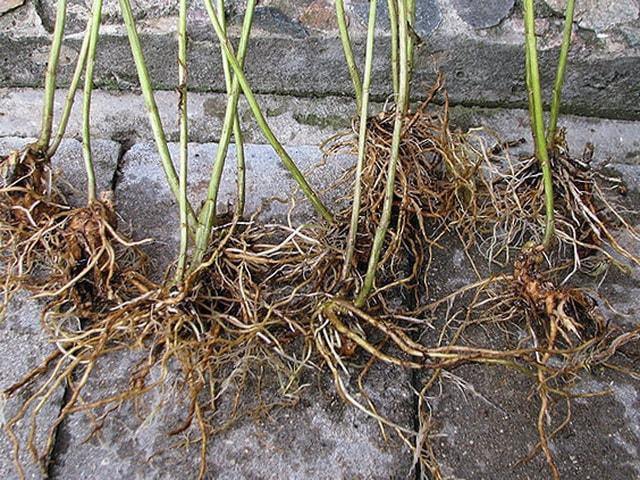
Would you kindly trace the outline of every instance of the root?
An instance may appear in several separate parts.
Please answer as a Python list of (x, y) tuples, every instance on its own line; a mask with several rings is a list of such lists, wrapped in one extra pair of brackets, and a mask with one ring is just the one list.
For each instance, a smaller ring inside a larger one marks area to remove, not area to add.
[[(396, 175), (392, 219), (384, 252), (379, 263), (379, 270), (394, 282), (386, 281), (377, 290), (401, 286), (414, 290), (429, 291), (424, 275), (429, 267), (432, 248), (439, 247), (438, 242), (446, 232), (455, 232), (472, 243), (475, 236), (473, 229), (474, 221), (479, 214), (478, 191), (482, 184), (479, 174), (485, 157), (464, 134), (450, 129), (448, 97), (444, 89), (444, 79), (441, 75), (424, 101), (406, 115)], [(357, 278), (365, 265), (380, 218), (385, 191), (395, 115), (395, 109), (391, 108), (367, 119), (367, 156), (362, 175), (362, 200), (356, 248), (351, 274)], [(335, 138), (326, 148), (326, 152), (357, 151), (357, 139), (346, 136)], [(350, 208), (336, 216), (346, 224), (350, 214)], [(442, 107), (434, 107), (433, 100), (439, 96), (445, 101)], [(357, 119), (352, 130), (358, 132)], [(347, 174), (354, 177), (355, 169)]]
[[(237, 221), (217, 228), (206, 261), (178, 286), (155, 284), (144, 277), (144, 261), (135, 244), (118, 233), (113, 205), (108, 195), (82, 209), (70, 209), (53, 194), (45, 162), (31, 151), (2, 160), (8, 182), (0, 194), (3, 238), (9, 247), (2, 257), (6, 293), (28, 284), (36, 296), (49, 298), (42, 322), (57, 348), (56, 353), (4, 393), (11, 396), (37, 385), (16, 416), (6, 424), (18, 463), (20, 444), (13, 430), (17, 422), (27, 416), (31, 426), (27, 445), (33, 457), (42, 463), (53, 446), (55, 428), (71, 414), (102, 409), (101, 421), (122, 402), (139, 400), (157, 388), (174, 387), (172, 372), (179, 369), (179, 390), (187, 396), (186, 417), (170, 433), (197, 434), (200, 445), (200, 479), (205, 475), (208, 439), (244, 416), (295, 403), (305, 385), (303, 378), (308, 372), (328, 369), (340, 396), (379, 424), (384, 436), (390, 431), (414, 452), (414, 463), (437, 479), (443, 477), (430, 441), (435, 428), (429, 400), (430, 391), (456, 367), (466, 364), (500, 365), (526, 372), (536, 384), (540, 405), (537, 423), (540, 447), (554, 475), (558, 472), (548, 444), (559, 431), (546, 432), (554, 397), (564, 394), (567, 381), (593, 365), (606, 365), (623, 344), (639, 340), (640, 330), (620, 334), (604, 321), (594, 298), (581, 289), (566, 287), (557, 277), (567, 269), (544, 270), (545, 252), (535, 246), (542, 238), (544, 223), (541, 176), (534, 159), (518, 164), (499, 162), (500, 150), (487, 150), (481, 141), (450, 129), (447, 98), (440, 79), (425, 101), (406, 116), (396, 179), (392, 225), (379, 267), (382, 273), (365, 309), (356, 308), (351, 299), (363, 284), (362, 272), (379, 221), (384, 194), (394, 115), (390, 110), (368, 119), (368, 155), (363, 175), (363, 198), (355, 257), (346, 277), (342, 273), (349, 209), (339, 213), (336, 226), (260, 224)], [(614, 238), (609, 229), (620, 225), (639, 238), (608, 199), (588, 161), (577, 162), (561, 147), (553, 157), (558, 213), (559, 260), (570, 251), (575, 270), (597, 251), (615, 263), (614, 252), (637, 262)], [(491, 259), (509, 260), (513, 249), (519, 250), (512, 272), (481, 280), (429, 306), (419, 307), (428, 293), (428, 273), (432, 251), (446, 233), (454, 233), (468, 251), (473, 246), (488, 251)], [(362, 402), (351, 390), (350, 373), (357, 369), (360, 390), (370, 367), (377, 362), (432, 374), (418, 395), (419, 429), (386, 418), (366, 394)], [(83, 394), (102, 358), (120, 352), (143, 352), (145, 359), (132, 370), (127, 385), (111, 395), (86, 402)], [(49, 429), (43, 452), (34, 443), (38, 413), (62, 383), (70, 385), (70, 397)], [(472, 343), (466, 334), (477, 328), (498, 330), (510, 342), (502, 348)], [(435, 342), (426, 342), (424, 332), (434, 328), (434, 318), (443, 322)], [(354, 148), (353, 139), (338, 139), (331, 150)], [(471, 305), (453, 314), (455, 301), (470, 297)], [(402, 305), (397, 304), (398, 290), (414, 295)], [(432, 103), (441, 94), (445, 105), (437, 111)]]
[[(593, 168), (592, 163), (594, 152), (593, 145), (587, 145), (582, 158), (571, 157), (562, 131), (551, 157), (555, 199), (556, 235), (557, 239), (555, 251), (551, 252), (558, 263), (569, 262), (567, 277), (580, 270), (599, 276), (610, 264), (625, 270), (625, 261), (640, 266), (640, 258), (617, 241), (614, 231), (626, 231), (633, 241), (640, 242), (640, 233), (623, 217), (629, 213), (618, 200), (626, 191), (621, 180), (604, 175)], [(496, 220), (492, 236), (484, 240), (486, 245), (490, 245), (490, 258), (495, 259), (503, 257), (507, 262), (510, 248), (522, 248), (526, 242), (541, 243), (544, 235), (544, 207), (542, 174), (537, 160), (533, 157), (514, 163), (507, 154), (501, 160), (497, 159), (486, 165), (488, 204), (487, 208), (495, 210)]]

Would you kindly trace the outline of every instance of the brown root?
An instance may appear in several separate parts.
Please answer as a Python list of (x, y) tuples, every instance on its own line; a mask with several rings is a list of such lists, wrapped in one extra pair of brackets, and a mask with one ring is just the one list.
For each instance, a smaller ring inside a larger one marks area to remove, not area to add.
[[(569, 276), (579, 270), (599, 276), (610, 263), (624, 270), (626, 262), (640, 266), (640, 258), (616, 239), (616, 231), (624, 230), (636, 242), (640, 241), (640, 233), (624, 218), (629, 212), (619, 199), (626, 191), (621, 180), (601, 173), (592, 166), (594, 148), (588, 144), (581, 159), (571, 156), (562, 133), (551, 156), (555, 202), (556, 248), (553, 254), (557, 264), (569, 262), (568, 271)], [(487, 183), (488, 207), (496, 212), (495, 226), (492, 230), (493, 236), (485, 242), (491, 246), (489, 256), (494, 260), (502, 257), (507, 261), (512, 248), (520, 248), (527, 242), (541, 243), (544, 235), (545, 224), (543, 183), (541, 169), (535, 157), (529, 157), (514, 164), (507, 154), (499, 164), (497, 159), (485, 166), (486, 174), (491, 181)]]
[[(478, 192), (483, 182), (479, 177), (481, 165), (485, 162), (483, 153), (475, 147), (466, 135), (451, 128), (449, 122), (448, 96), (444, 90), (444, 80), (441, 75), (425, 100), (406, 114), (396, 174), (391, 225), (387, 236), (388, 240), (379, 263), (379, 270), (395, 281), (385, 281), (384, 290), (400, 285), (415, 290), (418, 286), (425, 292), (428, 288), (424, 275), (429, 267), (432, 247), (439, 248), (438, 242), (446, 232), (454, 232), (471, 244), (475, 238), (474, 221), (479, 214)], [(366, 160), (362, 176), (362, 201), (355, 256), (351, 271), (356, 278), (364, 268), (380, 218), (385, 192), (395, 116), (395, 110), (391, 108), (369, 118), (367, 128)], [(329, 152), (344, 151), (357, 152), (357, 134), (353, 136), (337, 138), (328, 148)], [(342, 219), (349, 219), (352, 211), (348, 208), (336, 217)], [(444, 102), (440, 108), (433, 103), (437, 96)], [(353, 131), (358, 132), (358, 120), (354, 120)], [(355, 169), (347, 173), (353, 178)]]

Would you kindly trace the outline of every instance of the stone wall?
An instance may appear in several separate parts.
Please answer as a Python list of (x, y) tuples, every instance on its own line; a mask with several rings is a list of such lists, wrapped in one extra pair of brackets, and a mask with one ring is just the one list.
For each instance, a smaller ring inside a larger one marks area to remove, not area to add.
[[(447, 74), (451, 102), (470, 106), (515, 107), (524, 106), (525, 94), (523, 75), (523, 24), (520, 0), (418, 0), (416, 30), (423, 42), (417, 55), (414, 93), (417, 97), (429, 86), (439, 68)], [(314, 97), (350, 94), (351, 88), (336, 29), (333, 0), (265, 0), (259, 2), (247, 65), (248, 75), (256, 92)], [(640, 67), (640, 39), (639, 0), (578, 0), (572, 50), (565, 94), (567, 112), (585, 115), (629, 119), (640, 119), (640, 87), (636, 77)], [(0, 87), (41, 87), (55, 13), (55, 0), (0, 0)], [(157, 88), (171, 90), (176, 86), (176, 0), (137, 0), (134, 6), (152, 78)], [(96, 73), (98, 86), (107, 89), (136, 90), (137, 78), (115, 0), (105, 2), (105, 18), (99, 48)], [(192, 2), (189, 19), (190, 27), (191, 89), (203, 92), (221, 92), (224, 87), (217, 45), (201, 2)], [(538, 0), (538, 28), (543, 80), (548, 87), (552, 82), (562, 30), (564, 0)], [(62, 54), (60, 79), (62, 86), (69, 81), (80, 46), (82, 33), (90, 8), (90, 0), (70, 0), (68, 11), (69, 24)], [(389, 38), (386, 23), (386, 3), (382, 0), (380, 6), (373, 94), (381, 101), (390, 91), (388, 61)], [(362, 58), (368, 0), (347, 0), (350, 26), (358, 57)], [(227, 1), (232, 37), (237, 37), (244, 0)]]

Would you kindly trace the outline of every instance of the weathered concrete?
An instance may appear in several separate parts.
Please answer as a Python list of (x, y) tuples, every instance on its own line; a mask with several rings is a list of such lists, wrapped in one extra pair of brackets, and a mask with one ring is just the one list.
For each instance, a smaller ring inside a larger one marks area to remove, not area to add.
[[(29, 299), (28, 294), (20, 292), (12, 299), (4, 317), (0, 319), (0, 393), (17, 382), (32, 369), (37, 367), (56, 348), (50, 344), (48, 336), (40, 327), (40, 314), (43, 303)], [(0, 427), (3, 431), (0, 435), (0, 478), (11, 480), (18, 478), (13, 462), (14, 456), (13, 447), (4, 431), (5, 426), (19, 411), (26, 400), (37, 391), (43, 382), (39, 382), (38, 387), (27, 388), (8, 400), (0, 395)], [(46, 458), (43, 466), (44, 470), (33, 459), (26, 444), (31, 426), (31, 416), (35, 412), (36, 400), (27, 411), (25, 417), (14, 426), (14, 430), (21, 444), (20, 460), (28, 479), (41, 479), (46, 477)], [(45, 447), (48, 428), (55, 420), (63, 404), (64, 386), (60, 386), (36, 416), (38, 428), (35, 443), (41, 454)]]
[[(76, 207), (84, 206), (86, 202), (86, 195), (85, 191), (87, 179), (82, 150), (81, 142), (71, 139), (64, 139), (61, 143), (52, 166), (53, 172), (57, 180), (56, 185), (66, 197), (69, 205)], [(120, 144), (109, 140), (97, 139), (92, 142), (92, 148), (97, 188), (97, 192), (111, 190), (121, 148)], [(28, 143), (35, 141), (35, 138), (6, 137), (0, 137), (0, 154), (4, 155), (15, 149), (19, 149)]]
[[(125, 220), (131, 223), (136, 239), (151, 237), (157, 242), (147, 248), (155, 261), (161, 262), (160, 269), (164, 269), (169, 261), (174, 259), (177, 246), (177, 204), (167, 188), (163, 173), (159, 167), (159, 159), (153, 144), (137, 144), (125, 155), (120, 184), (116, 188), (118, 209)], [(276, 153), (268, 145), (245, 145), (247, 183), (246, 188), (246, 215), (261, 211), (260, 219), (264, 221), (286, 218), (290, 205), (290, 196), (296, 196), (297, 207), (292, 216), (293, 222), (313, 218), (309, 203), (303, 200), (295, 182), (285, 169)], [(354, 164), (353, 156), (343, 155), (331, 157), (325, 165), (321, 165), (323, 155), (317, 146), (293, 146), (286, 149), (302, 171), (307, 174), (310, 183), (320, 189), (321, 198), (330, 205), (335, 204), (342, 191), (336, 188), (323, 193), (321, 189), (327, 189), (338, 180), (346, 169)], [(217, 144), (189, 144), (190, 168), (189, 188), (191, 204), (198, 207), (205, 198)], [(222, 180), (217, 209), (219, 214), (232, 213), (235, 195), (235, 147), (231, 145)], [(177, 161), (177, 144), (170, 144), (173, 159)]]
[[(355, 109), (354, 100), (344, 97), (302, 98), (273, 95), (259, 95), (257, 99), (272, 129), (280, 141), (289, 145), (319, 145), (341, 128), (349, 129)], [(125, 143), (153, 142), (153, 134), (141, 94), (122, 92), (108, 92), (100, 90), (95, 92), (92, 102), (92, 134), (94, 138), (107, 139)], [(43, 91), (36, 89), (3, 90), (0, 96), (0, 136), (36, 137), (39, 133)], [(195, 143), (209, 143), (218, 141), (226, 106), (226, 94), (189, 93), (189, 139)], [(155, 95), (167, 138), (171, 141), (179, 141), (177, 105), (177, 96), (175, 92), (161, 91)], [(243, 135), (247, 143), (266, 143), (245, 101), (241, 100), (239, 104), (239, 114), (243, 121)], [(67, 131), (67, 136), (77, 138), (81, 136), (81, 97), (77, 95)], [(60, 89), (56, 94), (55, 110), (56, 126), (67, 93)]]
[[(434, 80), (436, 71), (442, 69), (448, 76), (452, 102), (456, 104), (512, 107), (525, 105), (522, 16), (519, 8), (509, 8), (513, 1), (471, 2), (460, 0), (426, 0), (417, 3), (421, 13), (416, 28), (424, 43), (417, 51), (413, 93), (418, 98)], [(342, 58), (342, 47), (333, 26), (320, 27), (314, 22), (308, 29), (303, 22), (317, 19), (307, 10), (313, 8), (326, 14), (328, 6), (321, 1), (281, 2), (275, 0), (260, 7), (246, 63), (247, 75), (255, 92), (309, 96), (352, 95), (350, 80)], [(576, 29), (564, 97), (567, 112), (609, 117), (640, 119), (640, 94), (634, 74), (640, 69), (640, 30), (636, 0), (631, 0), (620, 19), (615, 14), (618, 10), (604, 9), (603, 17)], [(49, 40), (47, 35), (16, 27), (0, 35), (0, 87), (41, 86)], [(140, 3), (141, 35), (152, 80), (159, 89), (174, 90), (177, 80), (177, 62), (167, 61), (166, 52), (176, 51), (174, 6), (150, 9), (145, 2)], [(190, 85), (195, 90), (221, 92), (224, 88), (219, 52), (206, 16), (198, 5), (191, 14)], [(121, 25), (114, 21), (104, 27), (99, 46), (96, 71), (98, 85), (106, 88), (135, 89), (138, 83), (126, 37)], [(547, 8), (549, 14), (539, 21), (539, 35), (543, 84), (550, 88), (553, 80), (562, 30), (562, 17)], [(382, 101), (390, 92), (388, 56), (389, 38), (382, 28), (378, 36), (372, 94)], [(60, 72), (60, 85), (68, 84), (81, 43), (81, 34), (69, 33), (63, 47)], [(357, 59), (363, 58), (364, 37), (363, 10), (367, 2), (354, 0), (348, 4)], [(6, 14), (0, 20), (15, 22), (23, 10), (33, 7), (28, 3)], [(75, 2), (70, 16), (86, 17), (86, 2)], [(237, 38), (239, 16), (232, 18), (230, 36)], [(44, 3), (42, 23), (46, 26), (52, 19)]]
[[(536, 427), (539, 404), (535, 387), (527, 376), (502, 367), (466, 366), (455, 370), (460, 379), (444, 381), (442, 393), (432, 403), (433, 421), (440, 436), (435, 442), (434, 447), (446, 478), (485, 479), (520, 478), (551, 478), (544, 458), (539, 454), (528, 463), (519, 464), (539, 442)], [(609, 372), (597, 372), (591, 375), (585, 373), (574, 391), (578, 393), (610, 392), (609, 395), (574, 401), (571, 413), (571, 422), (550, 444), (563, 479), (587, 478), (592, 479), (604, 478), (620, 480), (639, 477), (640, 473), (640, 460), (637, 449), (640, 439), (638, 427), (638, 409), (640, 405), (640, 382)], [(553, 422), (547, 428), (551, 431), (565, 419), (567, 412), (563, 400), (553, 405)], [(471, 388), (460, 387), (460, 380), (468, 382)]]
[[(370, 478), (374, 479), (405, 478), (411, 470), (411, 456), (397, 440), (384, 441), (375, 422), (360, 412), (347, 406), (335, 395), (334, 386), (312, 374), (305, 380), (310, 383), (295, 405), (276, 408), (260, 418), (245, 418), (209, 440), (207, 462), (207, 478), (231, 479), (248, 478), (278, 479), (283, 478), (299, 479)], [(171, 437), (167, 433), (181, 425), (188, 405), (172, 374), (163, 393), (153, 391), (135, 405), (125, 403), (107, 417), (96, 436), (84, 443), (93, 426), (84, 416), (75, 416), (63, 424), (60, 434), (61, 444), (57, 463), (52, 466), (53, 478), (84, 478), (88, 479), (117, 478), (147, 479), (196, 478), (199, 466), (200, 447), (196, 430), (193, 425), (185, 432)], [(384, 413), (406, 426), (412, 425), (413, 401), (407, 373), (396, 369), (373, 369), (368, 392)], [(140, 358), (119, 355), (103, 359), (94, 380), (85, 389), (88, 398), (93, 399), (106, 395), (125, 385), (131, 368)]]
[[(411, 472), (412, 454), (397, 440), (383, 441), (377, 423), (362, 413), (345, 405), (337, 396), (327, 377), (319, 381), (316, 373), (309, 372), (303, 382), (309, 384), (296, 406), (275, 409), (262, 419), (246, 419), (212, 438), (207, 459), (208, 474), (213, 478), (229, 479), (242, 478), (320, 478), (403, 478)], [(195, 435), (194, 427), (176, 438), (166, 434), (179, 424), (189, 402), (178, 392), (168, 387), (168, 398), (155, 391), (136, 406), (125, 404), (110, 415), (96, 437), (87, 443), (82, 442), (92, 428), (88, 419), (78, 416), (64, 423), (60, 433), (61, 443), (56, 463), (52, 468), (55, 478), (174, 478), (176, 474), (189, 479), (197, 475), (200, 444), (184, 444), (187, 435)], [(152, 144), (136, 144), (125, 156), (116, 192), (119, 212), (132, 225), (134, 238), (152, 237), (158, 241), (147, 249), (158, 277), (175, 255), (177, 246), (176, 229), (176, 207), (159, 171), (157, 155)], [(287, 197), (297, 195), (295, 185), (269, 147), (262, 145), (247, 145), (247, 213), (262, 209), (261, 220), (283, 219), (288, 209)], [(410, 386), (411, 374), (398, 369), (375, 366), (367, 383), (367, 393), (382, 412), (410, 429), (413, 424), (414, 397)], [(287, 147), (289, 152), (302, 170), (311, 171), (310, 181), (317, 185), (330, 186), (353, 161), (353, 156), (334, 156), (325, 166), (313, 169), (322, 159), (322, 154), (316, 146)], [(125, 385), (129, 374), (140, 357), (116, 355), (102, 360), (93, 381), (86, 388), (88, 399), (100, 398)], [(216, 144), (190, 144), (190, 193), (195, 206), (204, 197)], [(222, 183), (219, 206), (221, 214), (230, 208), (234, 193), (234, 152), (232, 147)], [(292, 221), (312, 218), (309, 208), (300, 200)], [(339, 191), (333, 190), (322, 197), (333, 206)], [(170, 148), (174, 155), (178, 146), (173, 143)]]
[[(338, 400), (328, 379), (319, 381), (311, 371), (306, 379), (310, 384), (295, 407), (278, 409), (261, 419), (246, 419), (212, 439), (207, 462), (210, 476), (219, 478), (405, 478), (411, 467), (411, 457), (398, 442), (383, 443), (376, 423)], [(548, 478), (546, 467), (540, 455), (525, 465), (513, 467), (536, 443), (537, 400), (528, 377), (496, 367), (467, 366), (452, 372), (467, 383), (463, 386), (450, 376), (443, 384), (442, 393), (432, 400), (434, 451), (446, 474), (456, 478)], [(197, 475), (199, 444), (187, 442), (186, 434), (175, 437), (166, 436), (184, 418), (185, 400), (180, 392), (168, 388), (163, 405), (157, 391), (135, 405), (125, 403), (108, 417), (95, 437), (84, 442), (94, 425), (84, 415), (73, 416), (60, 427), (50, 478), (190, 478)], [(564, 478), (610, 478), (619, 480), (638, 477), (638, 420), (640, 384), (629, 378), (598, 370), (584, 376), (575, 391), (592, 392), (611, 389), (612, 395), (574, 402), (572, 424), (551, 443)], [(177, 209), (164, 183), (139, 98), (127, 95), (120, 97), (100, 93), (96, 96), (95, 115), (114, 127), (99, 127), (97, 136), (138, 141), (123, 157), (115, 196), (120, 214), (132, 226), (134, 238), (154, 237), (157, 241), (149, 250), (158, 277), (175, 255)], [(634, 196), (639, 194), (640, 165), (638, 123), (564, 116), (561, 123), (569, 127), (569, 140), (573, 151), (579, 151), (587, 140), (596, 143), (599, 165), (609, 161), (612, 168), (622, 173)], [(263, 97), (274, 109), (278, 136), (292, 131), (296, 144), (286, 147), (303, 170), (308, 170), (323, 158), (317, 146), (303, 144), (304, 137), (295, 133), (297, 128), (306, 128), (314, 142), (333, 127), (324, 121), (351, 109), (350, 102), (335, 103), (338, 113), (330, 108), (332, 99), (285, 101), (279, 97)], [(249, 212), (263, 206), (263, 219), (281, 218), (288, 206), (270, 197), (286, 198), (298, 189), (287, 175), (275, 176), (284, 171), (269, 146), (248, 144), (248, 191), (254, 194), (248, 205)], [(410, 386), (418, 380), (394, 368), (376, 366), (368, 384), (368, 394), (395, 420), (411, 428), (415, 419), (415, 399)], [(481, 124), (500, 133), (503, 139), (529, 138), (526, 111), (455, 108), (451, 115), (465, 130)], [(142, 357), (135, 355), (107, 357), (100, 362), (86, 391), (85, 401), (96, 400), (127, 384), (129, 374)], [(625, 316), (613, 319), (621, 325), (636, 327), (640, 279), (611, 272), (600, 291)], [(449, 252), (433, 264), (432, 296), (439, 296), (470, 282), (474, 278), (462, 252)], [(25, 353), (14, 351), (41, 330), (22, 332), (9, 323), (0, 343), (0, 373), (14, 375), (8, 384), (41, 360), (47, 350), (38, 350), (19, 373), (13, 363)], [(190, 144), (191, 191), (194, 204), (202, 200), (216, 144)], [(354, 162), (351, 156), (332, 158), (309, 177), (313, 186), (328, 187)], [(95, 139), (96, 155), (104, 159), (103, 181), (112, 180), (120, 146), (117, 142), (104, 141), (104, 153), (98, 153), (100, 141)], [(234, 190), (234, 153), (231, 147), (228, 169), (224, 173), (219, 209), (222, 213), (231, 208)], [(212, 113), (223, 103), (220, 96), (194, 95), (194, 125), (215, 125), (204, 121), (204, 103)], [(102, 112), (110, 102), (119, 102), (123, 114), (128, 102), (141, 112), (123, 120), (126, 129)], [(30, 90), (4, 96), (2, 110), (18, 119), (20, 99), (29, 97)], [(292, 111), (302, 113), (316, 101), (318, 106), (307, 112), (320, 127), (298, 124)], [(173, 133), (173, 94), (166, 94), (162, 111)], [(80, 142), (67, 140), (69, 154), (82, 172)], [(306, 202), (299, 200), (294, 222), (314, 218)], [(0, 140), (0, 151), (20, 146), (22, 139)], [(0, 476), (15, 479), (10, 462), (0, 463)], [(635, 345), (617, 360), (628, 363), (639, 354)], [(338, 190), (321, 193), (332, 204), (339, 195)], [(557, 404), (554, 426), (563, 418), (563, 404)], [(81, 173), (67, 177), (76, 185), (82, 185)], [(15, 123), (22, 128), (37, 129), (37, 124)], [(27, 319), (34, 314), (20, 310), (19, 319)], [(258, 134), (250, 128), (249, 138), (258, 138)], [(65, 165), (57, 156), (54, 164)], [(176, 159), (176, 145), (170, 147)], [(43, 417), (43, 425), (53, 417)]]
[[(351, 119), (355, 112), (354, 100), (343, 97), (304, 98), (275, 95), (259, 95), (258, 100), (274, 133), (285, 145), (320, 145), (339, 130), (351, 130)], [(562, 115), (559, 124), (567, 128), (569, 144), (573, 152), (581, 152), (587, 142), (595, 144), (598, 158), (620, 163), (640, 164), (640, 122), (568, 115)], [(112, 140), (128, 144), (153, 142), (153, 136), (142, 96), (134, 93), (96, 91), (92, 105), (92, 133), (95, 138)], [(0, 136), (36, 137), (39, 132), (42, 89), (11, 89), (0, 93)], [(503, 140), (514, 140), (522, 137), (530, 138), (527, 111), (515, 109), (498, 109), (458, 106), (450, 110), (453, 123), (464, 130), (481, 126), (491, 130)], [(218, 141), (227, 98), (222, 94), (190, 93), (189, 99), (190, 139), (195, 143), (210, 143)], [(171, 141), (178, 141), (177, 94), (164, 91), (155, 95), (167, 137)], [(239, 109), (243, 124), (243, 133), (247, 143), (262, 144), (264, 139), (245, 102), (241, 100)], [(80, 100), (78, 96), (66, 134), (71, 137), (77, 137), (81, 134)], [(57, 93), (55, 112), (58, 118), (66, 93), (61, 90)], [(379, 111), (383, 105), (373, 103), (371, 112)]]

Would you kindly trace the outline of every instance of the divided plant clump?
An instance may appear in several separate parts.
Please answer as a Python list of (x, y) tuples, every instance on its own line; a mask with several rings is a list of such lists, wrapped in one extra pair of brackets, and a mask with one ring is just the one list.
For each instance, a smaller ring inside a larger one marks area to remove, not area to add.
[[(488, 149), (483, 138), (450, 127), (448, 102), (442, 75), (420, 103), (411, 104), (412, 69), (417, 43), (414, 0), (389, 0), (393, 97), (384, 111), (371, 115), (369, 96), (374, 55), (377, 0), (370, 0), (365, 59), (360, 73), (351, 45), (343, 0), (336, 0), (337, 20), (359, 113), (352, 133), (332, 140), (329, 151), (349, 150), (357, 155), (350, 206), (334, 215), (326, 207), (270, 129), (243, 70), (257, 0), (248, 0), (237, 50), (227, 38), (224, 0), (203, 0), (219, 44), (227, 91), (226, 113), (204, 203), (196, 210), (188, 199), (188, 121), (187, 0), (179, 0), (178, 43), (180, 137), (178, 172), (171, 158), (129, 0), (119, 4), (166, 179), (179, 207), (180, 237), (178, 257), (162, 285), (144, 276), (144, 255), (118, 231), (111, 192), (97, 193), (91, 152), (90, 113), (94, 68), (103, 1), (96, 0), (54, 141), (51, 137), (57, 64), (64, 32), (67, 1), (59, 1), (46, 81), (42, 133), (38, 142), (2, 158), (1, 226), (4, 249), (2, 260), (5, 301), (20, 287), (49, 299), (42, 321), (58, 348), (43, 364), (4, 392), (9, 396), (32, 389), (22, 408), (6, 425), (20, 475), (24, 477), (14, 426), (27, 415), (32, 420), (27, 446), (43, 468), (54, 443), (57, 426), (70, 414), (98, 410), (140, 397), (164, 385), (177, 365), (189, 404), (180, 432), (194, 425), (200, 433), (201, 477), (205, 474), (208, 438), (241, 416), (296, 397), (305, 372), (329, 370), (339, 395), (392, 431), (413, 451), (423, 474), (443, 478), (430, 439), (429, 391), (457, 365), (468, 363), (499, 364), (530, 372), (540, 398), (539, 445), (555, 478), (559, 475), (549, 445), (547, 422), (551, 395), (571, 396), (566, 380), (588, 366), (607, 363), (620, 347), (637, 338), (640, 331), (618, 332), (608, 325), (591, 294), (562, 283), (586, 265), (639, 261), (612, 233), (622, 226), (638, 241), (638, 234), (624, 219), (610, 194), (617, 181), (599, 174), (590, 164), (590, 153), (581, 159), (571, 157), (557, 122), (572, 29), (574, 1), (568, 1), (564, 35), (549, 124), (545, 131), (535, 38), (533, 0), (525, 0), (526, 70), (535, 155), (525, 160), (512, 161), (507, 144)], [(245, 216), (245, 170), (242, 128), (237, 106), (242, 93), (263, 133), (324, 223), (320, 224), (264, 224)], [(378, 414), (375, 405), (358, 401), (347, 375), (356, 368), (351, 359), (362, 357), (431, 373), (419, 395), (420, 429), (398, 424)], [(488, 251), (490, 263), (506, 265), (514, 258), (512, 271), (485, 278), (433, 303), (428, 303), (431, 258), (445, 236), (454, 236), (469, 253), (478, 248)], [(76, 91), (83, 75), (83, 150), (88, 181), (86, 208), (71, 208), (55, 187), (49, 165), (64, 134)], [(102, 358), (125, 351), (147, 352), (132, 373), (128, 387), (108, 397), (85, 401), (82, 392)], [(232, 136), (237, 158), (237, 204), (232, 220), (222, 221), (215, 211), (222, 174)], [(43, 452), (36, 447), (37, 413), (63, 383), (70, 393), (48, 434)], [(477, 327), (524, 332), (517, 344), (499, 348), (476, 344), (465, 334)], [(443, 325), (436, 345), (418, 340), (436, 317)], [(247, 400), (244, 390), (259, 388), (247, 381), (249, 371), (270, 384)], [(463, 302), (463, 314), (453, 312), (451, 304)], [(226, 402), (232, 406), (225, 415), (217, 406)]]

